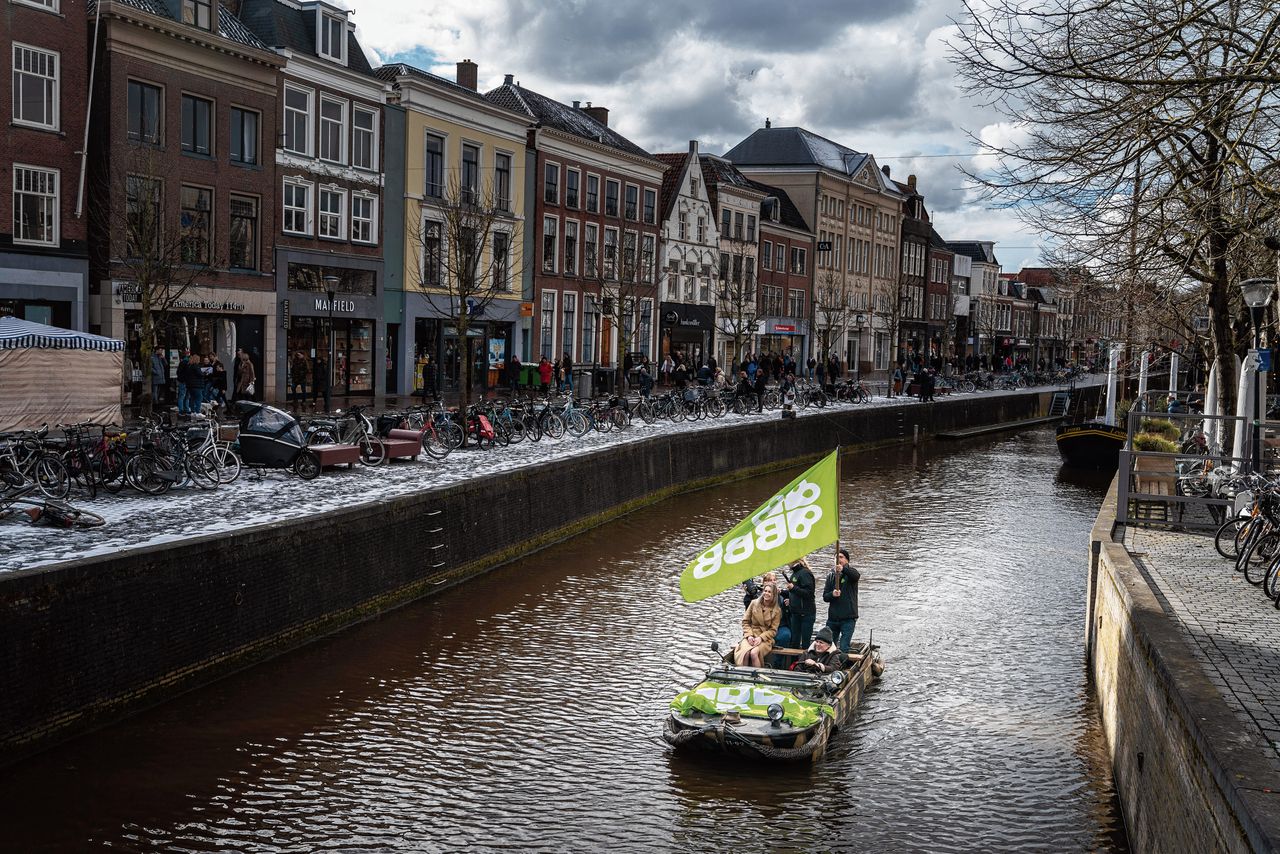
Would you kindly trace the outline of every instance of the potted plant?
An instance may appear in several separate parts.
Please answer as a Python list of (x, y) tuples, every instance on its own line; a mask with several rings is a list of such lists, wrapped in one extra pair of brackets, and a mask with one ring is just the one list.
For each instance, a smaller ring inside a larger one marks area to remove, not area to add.
[(1143, 418), (1140, 424), (1140, 429), (1143, 433), (1163, 438), (1173, 443), (1177, 442), (1181, 435), (1180, 429), (1171, 421), (1167, 419)]

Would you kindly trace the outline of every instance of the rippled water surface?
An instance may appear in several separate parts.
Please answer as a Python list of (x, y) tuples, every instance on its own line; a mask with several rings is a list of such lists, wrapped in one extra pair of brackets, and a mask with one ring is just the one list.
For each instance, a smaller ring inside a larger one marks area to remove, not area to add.
[(859, 637), (873, 629), (889, 668), (853, 724), (838, 735), (823, 762), (811, 769), (784, 769), (673, 755), (658, 735), (667, 702), (710, 664), (709, 640), (737, 638), (742, 598), (732, 591), (695, 605), (681, 604), (675, 578), (684, 562), (795, 475), (794, 471), (672, 499), (425, 601), (235, 676), (0, 773), (0, 824), (8, 850), (320, 851), (553, 850), (767, 851), (810, 850), (1048, 851), (1126, 850), (1081, 648), (1087, 537), (1104, 485), (1063, 475), (1049, 430), (984, 441), (884, 452), (844, 465), (841, 531), (863, 574)]

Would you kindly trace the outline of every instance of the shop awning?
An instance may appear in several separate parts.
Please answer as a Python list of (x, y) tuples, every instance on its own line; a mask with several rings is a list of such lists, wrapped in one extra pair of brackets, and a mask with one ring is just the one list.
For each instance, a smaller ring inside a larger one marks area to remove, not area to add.
[(109, 351), (122, 351), (125, 347), (124, 341), (50, 326), (9, 316), (0, 318), (0, 349), (10, 350), (19, 349), (63, 349)]

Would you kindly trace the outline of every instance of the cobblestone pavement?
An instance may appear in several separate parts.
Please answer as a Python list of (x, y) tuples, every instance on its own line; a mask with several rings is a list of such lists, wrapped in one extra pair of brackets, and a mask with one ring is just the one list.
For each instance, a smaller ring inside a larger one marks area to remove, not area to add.
[(1126, 532), (1126, 545), (1147, 575), (1166, 608), (1174, 615), (1191, 649), (1226, 702), (1246, 726), (1255, 727), (1280, 757), (1280, 669), (1276, 651), (1280, 648), (1280, 614), (1258, 588), (1251, 586), (1229, 561), (1217, 553), (1211, 536), (1130, 527)]

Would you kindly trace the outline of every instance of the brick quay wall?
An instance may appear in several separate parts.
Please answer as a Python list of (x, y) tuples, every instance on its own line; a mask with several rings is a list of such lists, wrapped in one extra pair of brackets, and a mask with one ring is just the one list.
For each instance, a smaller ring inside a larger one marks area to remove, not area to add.
[(1127, 549), (1114, 524), (1118, 497), (1118, 479), (1106, 498), (1091, 535), (1085, 633), (1087, 660), (1096, 693), (1115, 782), (1133, 851), (1243, 852), (1280, 850), (1280, 774), (1257, 739), (1232, 712), (1191, 649), (1174, 616), (1166, 611), (1154, 586)]
[[(670, 434), (317, 515), (0, 575), (0, 765), (347, 626), (476, 575), (640, 507), (677, 494), (810, 461), (839, 444), (853, 452), (937, 433), (1038, 417), (1048, 411), (1048, 392), (945, 397), (931, 405), (836, 409), (789, 419)], [(1097, 387), (1080, 391), (1096, 399)]]

